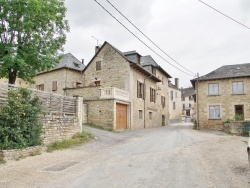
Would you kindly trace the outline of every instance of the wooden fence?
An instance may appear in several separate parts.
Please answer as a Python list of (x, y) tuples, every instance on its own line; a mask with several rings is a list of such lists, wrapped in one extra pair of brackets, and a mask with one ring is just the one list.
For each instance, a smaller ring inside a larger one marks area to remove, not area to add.
[[(76, 115), (76, 98), (74, 97), (65, 96), (47, 92), (42, 91), (28, 88), (32, 91), (32, 97), (37, 96), (41, 99), (43, 108), (44, 115), (47, 116), (60, 116), (75, 117)], [(4, 83), (0, 83), (0, 107), (7, 102), (8, 95), (8, 91), (12, 89), (17, 89), (18, 87), (14, 85), (9, 85)]]

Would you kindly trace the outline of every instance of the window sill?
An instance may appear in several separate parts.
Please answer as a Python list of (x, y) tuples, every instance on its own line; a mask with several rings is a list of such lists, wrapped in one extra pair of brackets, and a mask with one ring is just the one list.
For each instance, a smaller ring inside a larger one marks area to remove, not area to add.
[(232, 93), (231, 95), (245, 95), (245, 93), (238, 93), (240, 94), (234, 93), (236, 94)]
[(221, 118), (208, 118), (208, 120), (221, 120)]
[(220, 96), (220, 94), (208, 94), (208, 96)]

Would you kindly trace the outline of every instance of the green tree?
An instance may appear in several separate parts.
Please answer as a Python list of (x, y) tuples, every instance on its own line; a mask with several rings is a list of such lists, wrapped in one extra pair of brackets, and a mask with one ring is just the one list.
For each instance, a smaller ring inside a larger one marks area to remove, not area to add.
[(64, 4), (64, 0), (0, 0), (0, 77), (8, 78), (10, 84), (14, 84), (17, 77), (29, 82), (32, 82), (32, 76), (37, 72), (44, 71), (52, 68), (54, 64), (58, 62), (58, 55), (63, 50), (62, 46), (66, 43), (66, 34), (69, 30), (68, 22), (65, 18), (66, 9)]
[(41, 125), (39, 116), (42, 112), (41, 102), (38, 97), (31, 98), (31, 91), (26, 88), (20, 88), (17, 90), (10, 90), (8, 93), (8, 98), (7, 103), (2, 106), (0, 110), (0, 149), (18, 149), (27, 147), (32, 146), (40, 145), (41, 143), (42, 123)]

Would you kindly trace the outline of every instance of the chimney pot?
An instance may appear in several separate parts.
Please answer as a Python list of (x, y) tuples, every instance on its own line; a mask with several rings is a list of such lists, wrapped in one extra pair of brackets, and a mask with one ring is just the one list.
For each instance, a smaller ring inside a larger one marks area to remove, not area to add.
[(84, 66), (84, 59), (82, 59), (82, 63)]
[(179, 87), (179, 78), (175, 78), (175, 85), (178, 90)]

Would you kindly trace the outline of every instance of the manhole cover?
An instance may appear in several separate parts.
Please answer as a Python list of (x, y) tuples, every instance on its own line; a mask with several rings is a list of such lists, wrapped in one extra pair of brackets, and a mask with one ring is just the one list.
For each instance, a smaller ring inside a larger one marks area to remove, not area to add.
[(74, 161), (66, 161), (68, 162), (64, 162), (52, 165), (52, 166), (47, 167), (43, 169), (42, 170), (42, 171), (49, 172), (54, 172), (58, 173), (63, 171), (69, 168), (74, 166), (80, 162)]

